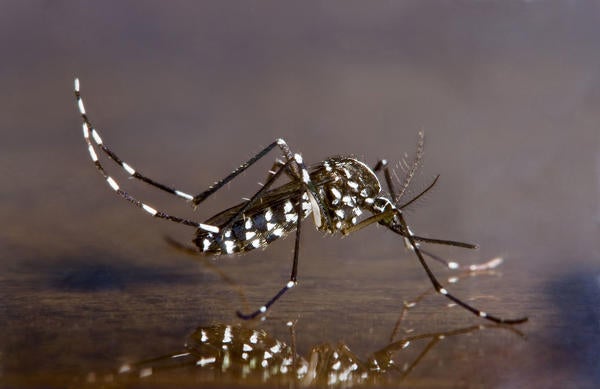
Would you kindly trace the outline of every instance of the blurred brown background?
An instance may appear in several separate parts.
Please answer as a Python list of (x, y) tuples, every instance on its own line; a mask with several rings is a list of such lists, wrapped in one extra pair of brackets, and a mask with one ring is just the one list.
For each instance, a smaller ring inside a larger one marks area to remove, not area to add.
[[(236, 322), (233, 312), (242, 305), (235, 292), (207, 268), (169, 247), (162, 238), (167, 235), (188, 242), (194, 231), (150, 218), (114, 195), (89, 161), (72, 92), (73, 77), (80, 77), (87, 111), (108, 144), (131, 165), (156, 179), (196, 194), (279, 136), (308, 161), (318, 161), (335, 154), (354, 154), (372, 165), (380, 158), (399, 161), (405, 152), (414, 153), (418, 130), (426, 130), (425, 165), (413, 191), (418, 192), (439, 172), (440, 183), (406, 215), (415, 232), (427, 236), (476, 242), (482, 247), (476, 252), (433, 246), (432, 251), (467, 264), (503, 256), (502, 277), (476, 277), (449, 288), (489, 312), (508, 317), (528, 315), (531, 322), (519, 327), (528, 336), (525, 341), (507, 332), (482, 332), (437, 346), (412, 374), (406, 385), (484, 387), (591, 385), (600, 382), (600, 270), (598, 237), (600, 217), (600, 3), (595, 1), (433, 2), (410, 1), (258, 2), (9, 1), (0, 3), (0, 132), (1, 203), (0, 254), (0, 384), (8, 387), (51, 381), (60, 386), (92, 371), (114, 370), (120, 363), (177, 351), (193, 328), (216, 322)], [(298, 319), (298, 351), (305, 354), (315, 342), (345, 342), (362, 357), (385, 345), (403, 302), (430, 287), (423, 271), (398, 237), (375, 226), (344, 239), (321, 237), (308, 222), (302, 245), (299, 287), (279, 302), (262, 326), (286, 340), (285, 320)], [(242, 285), (252, 307), (259, 306), (284, 283), (291, 264), (291, 237), (267, 250), (216, 262), (220, 269)], [(158, 208), (201, 220), (253, 193), (273, 160), (269, 158), (193, 213), (186, 204), (114, 174), (129, 190)], [(410, 325), (416, 332), (454, 328), (482, 322), (439, 297), (431, 297), (410, 313)], [(433, 265), (442, 280), (449, 276), (443, 268)]]

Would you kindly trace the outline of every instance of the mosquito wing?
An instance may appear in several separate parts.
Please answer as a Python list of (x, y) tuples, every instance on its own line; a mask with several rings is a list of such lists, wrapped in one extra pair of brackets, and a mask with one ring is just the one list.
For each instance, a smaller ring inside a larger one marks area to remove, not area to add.
[[(265, 213), (267, 209), (279, 208), (288, 201), (292, 201), (296, 199), (300, 193), (300, 185), (295, 182), (290, 182), (267, 192), (256, 200), (253, 204), (240, 215), (239, 218), (248, 218), (258, 214)], [(247, 201), (231, 207), (211, 217), (205, 221), (205, 223), (222, 227), (224, 225), (242, 209), (247, 203)]]
[[(302, 192), (300, 183), (292, 181), (272, 190), (268, 191), (241, 213), (242, 208), (246, 206), (247, 202), (236, 205), (219, 213), (208, 219), (205, 223), (221, 227), (220, 236), (209, 235), (205, 230), (198, 230), (194, 242), (203, 252), (213, 255), (239, 253), (266, 246), (275, 240), (286, 235), (295, 229), (298, 221), (298, 204), (301, 203), (301, 218), (307, 217), (311, 210), (307, 194)], [(223, 229), (229, 222), (229, 228)]]

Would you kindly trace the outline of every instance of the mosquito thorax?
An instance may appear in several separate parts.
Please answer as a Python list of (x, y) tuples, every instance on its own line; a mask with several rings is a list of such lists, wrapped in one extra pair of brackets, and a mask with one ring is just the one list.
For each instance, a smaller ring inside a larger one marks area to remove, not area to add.
[(317, 165), (311, 172), (311, 180), (316, 183), (323, 183), (318, 186), (319, 194), (329, 212), (329, 217), (332, 224), (328, 226), (324, 217), (320, 229), (332, 233), (339, 232), (356, 225), (361, 215), (366, 211), (373, 212), (372, 207), (381, 191), (381, 185), (375, 173), (361, 161), (351, 157), (332, 157)]

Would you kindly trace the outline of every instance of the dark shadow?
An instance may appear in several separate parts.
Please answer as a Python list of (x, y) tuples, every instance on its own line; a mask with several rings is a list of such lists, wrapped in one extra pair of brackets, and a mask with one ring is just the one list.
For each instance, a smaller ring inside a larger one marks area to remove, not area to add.
[(148, 285), (159, 285), (170, 284), (177, 285), (203, 282), (203, 274), (187, 274), (170, 268), (146, 266), (139, 266), (131, 263), (130, 259), (116, 256), (112, 253), (96, 252), (74, 257), (50, 258), (43, 261), (44, 265), (40, 265), (41, 260), (30, 261), (22, 260), (17, 271), (25, 273), (33, 277), (33, 283), (43, 287), (57, 290), (79, 292), (95, 292), (117, 290), (123, 290), (129, 287)]
[[(554, 281), (547, 286), (546, 292), (557, 307), (559, 322), (552, 326), (555, 330), (551, 332), (548, 340), (551, 347), (551, 359), (550, 364), (561, 370), (575, 372), (575, 381), (583, 384), (600, 383), (600, 268), (594, 269), (584, 269), (572, 273)], [(567, 327), (570, 331), (563, 331)]]

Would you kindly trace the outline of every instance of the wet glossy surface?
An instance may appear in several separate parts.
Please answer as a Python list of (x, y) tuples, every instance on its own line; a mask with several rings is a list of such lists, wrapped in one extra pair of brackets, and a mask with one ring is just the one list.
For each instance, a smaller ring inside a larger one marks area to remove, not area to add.
[[(394, 352), (395, 369), (364, 381), (361, 386), (454, 387), (593, 387), (599, 382), (600, 316), (599, 203), (600, 9), (593, 2), (424, 4), (417, 2), (362, 4), (204, 3), (193, 8), (189, 3), (129, 5), (106, 2), (94, 5), (79, 3), (1, 5), (2, 67), (0, 166), (2, 170), (0, 259), (0, 387), (126, 386), (130, 387), (324, 385), (320, 380), (295, 382), (254, 373), (243, 378), (220, 367), (153, 369), (152, 374), (117, 374), (123, 365), (184, 352), (195, 330), (225, 324), (239, 330), (235, 309), (258, 307), (286, 282), (291, 264), (292, 238), (277, 242), (266, 250), (207, 264), (174, 250), (162, 239), (165, 235), (189, 242), (194, 234), (190, 229), (155, 220), (116, 197), (90, 164), (71, 90), (74, 76), (80, 76), (89, 114), (111, 146), (133, 166), (156, 179), (196, 194), (279, 136), (310, 163), (337, 154), (352, 154), (373, 165), (380, 157), (395, 161), (414, 151), (418, 129), (426, 130), (425, 165), (412, 190), (416, 193), (441, 173), (437, 187), (405, 215), (416, 234), (479, 243), (477, 252), (434, 246), (431, 251), (468, 265), (501, 256), (505, 261), (495, 274), (463, 279), (447, 289), (486, 311), (505, 317), (529, 316), (531, 321), (518, 327), (525, 337), (502, 328), (451, 334), (486, 322), (431, 295), (408, 312), (395, 338), (400, 340), (423, 333), (424, 338)], [(245, 324), (290, 347), (293, 343), (287, 321), (295, 321), (295, 353), (310, 365), (312, 348), (344, 344), (361, 364), (388, 345), (403, 303), (430, 287), (422, 268), (397, 236), (374, 226), (343, 239), (321, 236), (308, 221), (305, 226), (300, 259), (299, 285), (274, 306), (266, 321)], [(126, 188), (158, 208), (202, 220), (254, 193), (273, 159), (253, 169), (194, 212), (185, 203), (128, 180)], [(432, 263), (442, 281), (453, 274)], [(231, 372), (244, 370), (230, 355)], [(448, 335), (428, 348), (434, 333)], [(211, 265), (229, 278), (226, 282)]]

